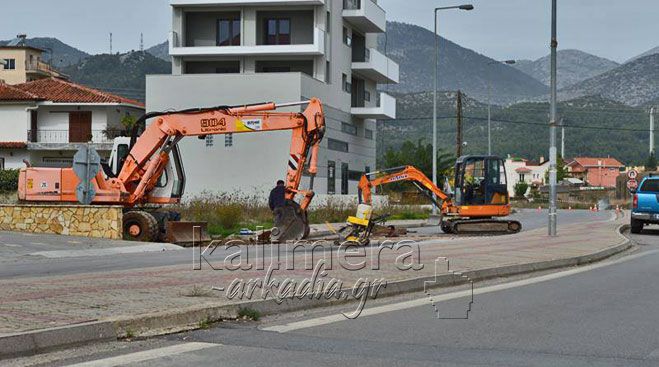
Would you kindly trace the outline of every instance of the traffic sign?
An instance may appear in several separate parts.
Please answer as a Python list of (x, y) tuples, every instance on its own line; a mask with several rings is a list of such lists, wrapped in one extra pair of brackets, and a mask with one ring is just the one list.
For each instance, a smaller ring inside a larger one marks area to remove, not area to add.
[(80, 182), (76, 188), (76, 196), (79, 202), (85, 205), (89, 205), (92, 201), (96, 193), (92, 181), (99, 171), (101, 158), (94, 148), (89, 145), (83, 145), (73, 157), (73, 170), (80, 180)]
[(627, 181), (627, 187), (629, 191), (635, 191), (638, 187), (638, 181), (635, 180), (635, 179), (631, 179)]
[(634, 180), (636, 179), (638, 175), (638, 171), (637, 171), (633, 169), (627, 172), (627, 176), (630, 180)]

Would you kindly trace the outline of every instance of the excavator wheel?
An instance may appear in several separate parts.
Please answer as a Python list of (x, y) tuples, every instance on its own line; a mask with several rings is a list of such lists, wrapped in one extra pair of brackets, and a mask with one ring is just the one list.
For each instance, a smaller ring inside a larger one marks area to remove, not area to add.
[(452, 225), (450, 221), (442, 221), (441, 224), (441, 229), (444, 233), (449, 234), (453, 233)]
[(158, 223), (154, 216), (147, 212), (138, 210), (130, 211), (123, 214), (123, 237), (127, 240), (147, 242), (157, 241), (160, 234)]
[(274, 242), (285, 242), (291, 240), (300, 240), (306, 238), (308, 235), (310, 230), (306, 213), (301, 208), (297, 202), (288, 199), (285, 206), (275, 209), (274, 227), (271, 232), (271, 240)]

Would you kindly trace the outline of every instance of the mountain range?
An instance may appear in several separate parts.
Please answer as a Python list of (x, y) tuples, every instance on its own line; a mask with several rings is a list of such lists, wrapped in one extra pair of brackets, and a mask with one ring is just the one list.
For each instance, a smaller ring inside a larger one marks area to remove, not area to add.
[[(37, 37), (27, 39), (26, 42), (28, 46), (39, 48), (45, 50), (44, 56), (44, 60), (50, 63), (57, 68), (60, 68), (78, 63), (90, 56), (91, 55), (87, 53), (51, 37)], [(6, 45), (10, 40), (6, 40), (4, 41), (0, 41), (0, 45)]]
[[(620, 66), (616, 62), (581, 51), (570, 49), (557, 51), (557, 87), (561, 89), (606, 72)], [(546, 85), (549, 86), (550, 82), (550, 55), (534, 60), (517, 60), (514, 67)]]

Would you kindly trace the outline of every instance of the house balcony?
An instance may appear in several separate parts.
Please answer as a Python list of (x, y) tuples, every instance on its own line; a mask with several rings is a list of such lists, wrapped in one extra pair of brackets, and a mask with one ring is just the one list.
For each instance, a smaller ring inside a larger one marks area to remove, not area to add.
[(345, 20), (364, 33), (381, 33), (386, 31), (386, 13), (379, 5), (372, 0), (343, 0), (343, 8), (342, 15)]
[(248, 0), (244, 1), (238, 0), (170, 0), (170, 5), (174, 7), (202, 7), (225, 6), (255, 6), (284, 5), (324, 5), (326, 0)]
[(182, 45), (179, 35), (175, 32), (170, 32), (169, 49), (170, 55), (175, 57), (198, 56), (198, 57), (231, 56), (272, 56), (276, 55), (285, 56), (316, 56), (325, 54), (326, 37), (324, 31), (314, 26), (313, 35), (313, 43), (305, 44), (263, 45), (216, 46), (196, 46), (186, 47)]
[(399, 83), (399, 65), (375, 49), (371, 48), (366, 48), (364, 51), (363, 61), (352, 61), (352, 71), (356, 74), (368, 79), (373, 80), (380, 84)]
[(90, 142), (95, 149), (103, 151), (110, 151), (113, 146), (113, 141), (115, 137), (123, 135), (123, 130), (118, 129), (92, 130), (87, 138), (78, 133), (73, 133), (69, 130), (36, 129), (38, 130), (27, 130), (27, 146), (29, 150), (61, 150), (76, 151), (82, 146)]
[(388, 94), (380, 92), (378, 100), (376, 106), (370, 107), (351, 107), (351, 114), (364, 119), (396, 119), (396, 99)]

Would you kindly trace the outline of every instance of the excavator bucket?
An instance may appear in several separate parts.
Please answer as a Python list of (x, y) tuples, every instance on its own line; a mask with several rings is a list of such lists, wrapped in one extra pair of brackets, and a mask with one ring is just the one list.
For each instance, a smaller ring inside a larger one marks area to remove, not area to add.
[(291, 200), (287, 200), (286, 205), (280, 208), (275, 208), (274, 226), (271, 232), (271, 240), (276, 243), (281, 242), (285, 242), (291, 240), (300, 240), (307, 237), (310, 229), (309, 226), (306, 212), (302, 210), (298, 203)]
[(211, 240), (210, 236), (207, 231), (207, 222), (175, 221), (167, 221), (166, 228), (166, 241), (170, 243), (183, 244), (190, 244), (194, 243), (207, 242)]

